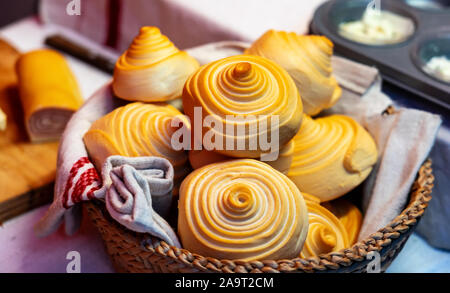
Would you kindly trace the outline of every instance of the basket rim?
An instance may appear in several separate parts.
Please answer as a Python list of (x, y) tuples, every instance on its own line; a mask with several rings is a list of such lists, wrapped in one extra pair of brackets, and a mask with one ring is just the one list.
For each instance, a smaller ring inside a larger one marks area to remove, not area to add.
[[(405, 209), (393, 220), (386, 226), (362, 240), (349, 247), (336, 252), (332, 252), (314, 257), (274, 260), (251, 261), (219, 259), (204, 256), (191, 252), (186, 249), (169, 245), (165, 242), (147, 234), (144, 242), (137, 239), (138, 233), (128, 230), (105, 216), (110, 223), (114, 225), (124, 234), (128, 234), (127, 238), (134, 237), (137, 244), (147, 251), (172, 260), (177, 263), (181, 263), (201, 271), (224, 273), (237, 273), (260, 272), (270, 273), (303, 271), (308, 272), (334, 270), (344, 267), (348, 267), (355, 263), (366, 261), (367, 254), (372, 251), (378, 252), (387, 247), (395, 240), (415, 226), (431, 200), (431, 192), (433, 187), (434, 177), (432, 173), (432, 163), (429, 158), (421, 167), (410, 191), (410, 200)], [(99, 208), (92, 202), (85, 202), (92, 208)]]

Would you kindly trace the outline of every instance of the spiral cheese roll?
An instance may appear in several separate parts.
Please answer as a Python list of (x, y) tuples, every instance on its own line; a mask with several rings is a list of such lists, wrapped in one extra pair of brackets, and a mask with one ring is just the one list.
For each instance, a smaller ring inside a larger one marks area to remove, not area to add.
[(1, 108), (0, 109), (0, 131), (4, 131), (6, 129), (7, 123), (7, 117), (5, 113), (3, 112)]
[(147, 104), (136, 102), (116, 109), (93, 123), (90, 129), (84, 136), (84, 141), (89, 154), (94, 161), (97, 168), (100, 169), (107, 158), (112, 155), (118, 155), (131, 157), (148, 156), (162, 157), (168, 159), (173, 166), (175, 174), (174, 178), (175, 184), (180, 183), (189, 172), (190, 170), (187, 153), (183, 150), (177, 151), (172, 148), (171, 141), (172, 134), (177, 130), (171, 126), (172, 119), (180, 119), (189, 126), (189, 123), (183, 115), (172, 106), (165, 104)]
[(288, 173), (289, 178), (293, 181), (302, 192), (310, 193), (319, 198), (322, 202), (332, 200), (347, 193), (362, 182), (370, 173), (377, 160), (377, 149), (374, 140), (366, 130), (350, 117), (339, 115), (334, 115), (313, 120), (305, 114), (300, 132), (294, 137), (295, 146), (292, 164)]
[(195, 170), (210, 164), (221, 162), (234, 159), (232, 157), (226, 156), (219, 153), (213, 151), (209, 151), (205, 149), (201, 149), (203, 150), (190, 150), (189, 153), (189, 160), (192, 167)]
[(311, 201), (306, 201), (309, 218), (309, 225), (308, 234), (305, 243), (299, 257), (305, 258), (336, 251), (346, 248), (349, 246), (347, 231), (338, 218), (325, 208), (319, 204)]
[(359, 209), (349, 201), (344, 199), (340, 199), (329, 202), (321, 204), (326, 208), (332, 212), (341, 222), (347, 230), (350, 245), (356, 243), (362, 224), (363, 217)]
[(341, 95), (342, 91), (332, 74), (331, 57), (333, 53), (333, 43), (324, 36), (313, 36), (299, 35), (282, 31), (269, 30), (257, 40), (252, 45), (246, 52), (247, 53), (265, 57), (274, 61), (286, 70), (294, 80), (301, 94), (304, 107), (304, 112), (309, 115), (316, 115), (324, 109), (330, 108), (337, 102)]
[[(220, 162), (228, 160), (232, 160), (234, 158), (212, 151), (208, 151), (204, 149), (200, 151), (193, 150), (189, 151), (189, 161), (194, 170), (202, 167), (213, 163)], [(285, 174), (288, 172), (293, 159), (294, 143), (292, 139), (288, 144), (283, 147), (280, 151), (277, 160), (265, 162), (275, 169)]]
[(76, 79), (64, 57), (56, 51), (44, 49), (29, 52), (21, 56), (16, 63), (16, 68), (18, 79), (18, 86), (24, 114), (25, 124), (29, 137), (32, 142), (42, 142), (56, 140), (60, 137), (73, 113), (84, 103)]
[(281, 148), (277, 159), (273, 161), (267, 161), (266, 163), (273, 167), (275, 169), (287, 175), (288, 172), (293, 160), (294, 144), (294, 140), (290, 140), (286, 145)]
[(128, 49), (118, 60), (114, 71), (113, 88), (115, 95), (123, 99), (134, 101), (140, 101), (157, 102), (170, 100), (181, 97), (183, 86), (188, 77), (199, 67), (198, 62), (184, 51), (180, 51), (166, 36), (162, 35), (159, 29), (155, 27), (141, 27), (138, 37), (137, 35)]
[(307, 201), (311, 201), (315, 203), (320, 204), (320, 199), (317, 197), (304, 192), (302, 192), (302, 195), (306, 202)]
[(180, 189), (178, 230), (183, 247), (192, 252), (211, 257), (222, 259), (241, 259), (249, 261), (255, 260), (293, 258), (298, 256), (305, 240), (308, 228), (308, 214), (304, 199), (298, 189), (286, 176), (264, 163), (250, 159), (237, 159), (230, 161), (208, 165), (192, 172), (183, 182)]
[[(192, 120), (194, 132), (194, 141), (201, 142), (205, 145), (205, 136), (214, 137), (214, 150), (227, 156), (245, 158), (256, 158), (266, 151), (260, 143), (266, 140), (276, 144), (278, 150), (289, 142), (299, 129), (302, 117), (302, 104), (300, 96), (292, 79), (281, 67), (269, 60), (258, 56), (244, 55), (239, 55), (222, 59), (203, 66), (187, 80), (183, 93), (183, 107), (185, 112)], [(202, 126), (194, 120), (194, 112), (200, 108), (202, 117)], [(199, 127), (203, 131), (195, 131)]]

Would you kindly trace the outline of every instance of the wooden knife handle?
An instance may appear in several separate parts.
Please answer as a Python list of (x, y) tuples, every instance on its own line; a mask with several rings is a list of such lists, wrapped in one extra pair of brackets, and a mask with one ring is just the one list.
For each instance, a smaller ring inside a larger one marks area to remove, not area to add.
[(72, 41), (60, 35), (53, 35), (46, 38), (45, 43), (47, 45), (77, 58), (107, 73), (112, 74), (114, 70), (115, 65), (115, 61), (109, 59), (93, 51), (75, 43)]

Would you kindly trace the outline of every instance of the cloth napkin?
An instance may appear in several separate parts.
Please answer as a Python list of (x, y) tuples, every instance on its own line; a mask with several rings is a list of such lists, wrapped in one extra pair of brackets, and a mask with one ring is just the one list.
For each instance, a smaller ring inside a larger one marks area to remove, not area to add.
[(163, 217), (168, 218), (172, 202), (172, 194), (174, 170), (169, 161), (163, 158), (155, 157), (141, 157), (131, 158), (119, 156), (112, 156), (107, 158), (106, 162), (102, 170), (103, 185), (102, 189), (98, 191), (96, 195), (105, 197), (106, 207), (111, 217), (124, 226), (133, 231), (144, 233), (148, 233), (165, 241), (169, 244), (181, 247), (180, 243), (174, 231)]
[[(408, 193), (420, 166), (427, 156), (433, 143), (441, 121), (439, 116), (420, 111), (401, 108), (392, 115), (381, 115), (393, 101), (381, 92), (381, 79), (376, 69), (335, 56), (332, 61), (335, 75), (343, 90), (342, 98), (333, 108), (320, 115), (338, 113), (348, 115), (360, 122), (373, 136), (378, 146), (380, 157), (378, 164), (367, 180), (362, 198), (365, 217), (360, 235), (360, 239), (376, 231), (394, 219), (402, 210), (407, 200)], [(55, 202), (59, 203), (71, 181), (71, 170), (80, 160), (87, 159), (87, 153), (82, 138), (92, 122), (124, 103), (113, 97), (109, 85), (107, 85), (91, 98), (85, 104), (73, 117), (69, 123), (61, 141), (55, 190)], [(186, 50), (202, 64), (221, 58), (242, 53), (249, 44), (241, 42), (219, 42)], [(76, 203), (65, 211), (60, 208), (65, 206), (60, 202), (57, 210), (47, 221), (43, 221), (39, 230), (48, 234), (61, 220), (61, 215), (65, 214), (67, 232), (74, 232), (78, 218)], [(142, 223), (133, 222), (133, 217), (122, 217), (117, 213), (115, 219), (130, 229), (141, 229)], [(114, 181), (123, 180), (125, 172), (131, 177), (137, 176), (132, 170), (114, 169)], [(150, 201), (147, 196), (139, 195), (139, 201), (148, 206)], [(117, 205), (115, 209), (108, 209), (112, 214), (123, 208), (129, 212), (130, 208)], [(130, 179), (145, 193), (144, 189), (139, 183), (142, 179)], [(91, 199), (85, 197), (75, 196), (79, 201)], [(121, 185), (122, 194), (127, 194), (126, 188)], [(151, 220), (144, 225), (151, 226)], [(100, 188), (96, 184), (93, 188)], [(159, 217), (154, 216), (153, 221)]]
[(441, 122), (441, 117), (429, 113), (412, 109), (402, 108), (392, 115), (376, 116), (369, 117), (363, 123), (376, 140), (380, 154), (380, 159), (373, 172), (368, 179), (364, 187), (363, 201), (364, 219), (359, 236), (359, 241), (388, 224), (404, 209), (410, 189), (420, 167), (427, 157), (432, 147)]

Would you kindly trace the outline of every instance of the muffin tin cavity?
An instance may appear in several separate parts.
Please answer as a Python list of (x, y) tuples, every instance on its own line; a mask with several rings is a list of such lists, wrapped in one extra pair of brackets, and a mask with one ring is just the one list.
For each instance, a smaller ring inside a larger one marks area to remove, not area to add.
[(365, 45), (383, 46), (401, 43), (406, 41), (414, 34), (416, 26), (416, 18), (408, 10), (401, 6), (391, 4), (387, 5), (383, 5), (381, 10), (372, 9), (368, 8), (372, 1), (368, 0), (354, 0), (352, 1), (335, 1), (329, 10), (326, 23), (330, 31), (348, 40)]
[(427, 74), (440, 81), (450, 84), (450, 31), (435, 35), (431, 37), (428, 37), (423, 40), (419, 41), (417, 46), (413, 49), (412, 58), (416, 65)]
[(334, 43), (335, 53), (342, 56), (368, 65), (377, 67), (385, 80), (442, 106), (450, 110), (450, 84), (445, 77), (448, 73), (447, 62), (450, 58), (450, 0), (380, 0), (381, 11), (388, 11), (411, 20), (414, 24), (414, 29), (410, 37), (391, 44), (365, 44), (346, 38), (340, 34), (339, 29), (340, 24), (360, 20), (369, 5), (373, 6), (375, 2), (370, 0), (331, 0), (321, 5), (316, 11), (311, 27), (313, 33), (326, 36)]
[(415, 8), (432, 11), (436, 11), (450, 10), (450, 1), (448, 0), (402, 0), (407, 4)]

